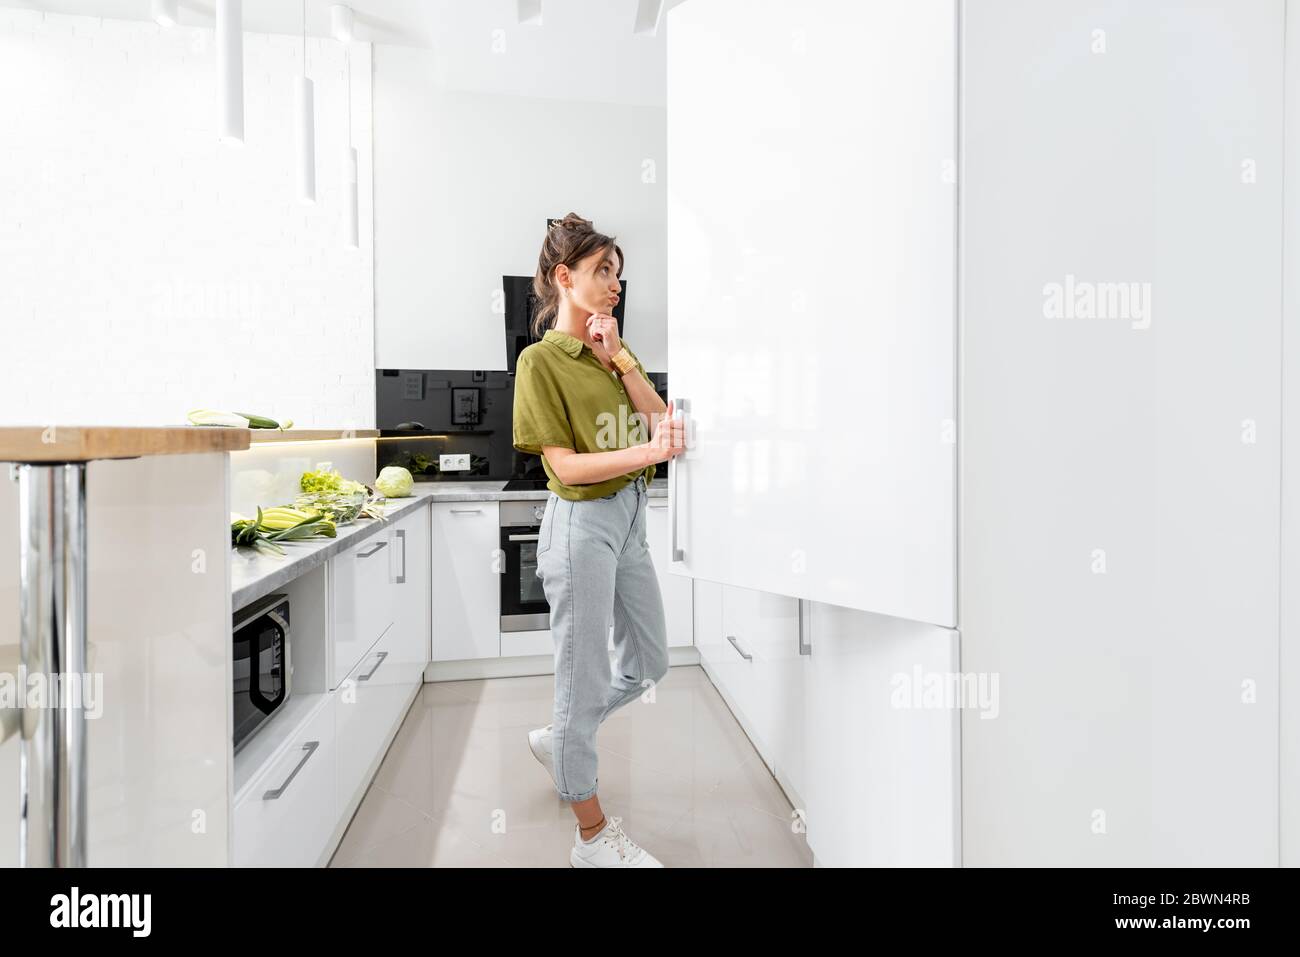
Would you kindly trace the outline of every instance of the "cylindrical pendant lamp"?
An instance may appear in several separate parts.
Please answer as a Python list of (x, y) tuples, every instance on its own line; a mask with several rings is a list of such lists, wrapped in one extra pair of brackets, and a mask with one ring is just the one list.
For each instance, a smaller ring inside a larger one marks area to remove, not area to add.
[(215, 35), (219, 105), (219, 136), (223, 141), (242, 144), (244, 139), (243, 61), (242, 50), (242, 0), (217, 0)]
[(302, 38), (303, 73), (296, 81), (296, 116), (298, 151), (298, 174), (299, 198), (304, 203), (314, 203), (316, 199), (314, 98), (314, 83), (307, 77), (306, 0), (303, 0)]

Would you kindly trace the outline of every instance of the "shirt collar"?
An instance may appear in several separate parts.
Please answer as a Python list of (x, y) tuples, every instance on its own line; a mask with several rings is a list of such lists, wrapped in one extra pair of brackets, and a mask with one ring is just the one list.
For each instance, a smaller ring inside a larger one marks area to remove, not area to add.
[(556, 345), (575, 359), (579, 357), (586, 345), (582, 340), (552, 327), (544, 333), (543, 341), (549, 341)]

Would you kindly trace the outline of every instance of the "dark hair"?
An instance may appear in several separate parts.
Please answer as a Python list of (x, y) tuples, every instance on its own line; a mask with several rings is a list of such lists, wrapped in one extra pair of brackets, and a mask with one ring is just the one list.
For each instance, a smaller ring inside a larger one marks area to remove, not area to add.
[(612, 248), (618, 257), (618, 276), (622, 273), (624, 256), (614, 238), (595, 231), (590, 221), (572, 212), (552, 223), (544, 240), (533, 282), (533, 294), (538, 300), (532, 320), (532, 333), (538, 339), (553, 325), (559, 309), (559, 290), (554, 281), (554, 268), (561, 263), (574, 269), (579, 262), (596, 252)]

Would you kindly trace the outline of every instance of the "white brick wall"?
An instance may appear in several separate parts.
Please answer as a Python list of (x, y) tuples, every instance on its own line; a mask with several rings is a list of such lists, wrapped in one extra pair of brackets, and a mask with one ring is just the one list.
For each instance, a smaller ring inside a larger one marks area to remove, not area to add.
[(190, 407), (251, 411), (323, 428), (374, 425), (371, 47), (352, 45), (353, 139), (359, 154), (361, 250), (348, 250), (343, 240), (347, 100), (343, 48), (331, 40), (309, 40), (308, 71), (316, 85), (317, 203), (308, 207), (297, 201), (293, 79), (302, 70), (300, 39), (245, 33), (245, 146), (232, 148), (216, 141), (217, 98), (213, 30), (0, 9), (0, 416), (0, 424), (179, 424)]

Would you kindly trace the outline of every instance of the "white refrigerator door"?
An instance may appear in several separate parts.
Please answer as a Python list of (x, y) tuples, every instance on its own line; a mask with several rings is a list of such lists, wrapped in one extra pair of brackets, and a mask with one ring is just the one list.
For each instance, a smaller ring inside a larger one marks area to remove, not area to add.
[(671, 465), (680, 574), (943, 625), (955, 626), (955, 268), (956, 6), (952, 0), (889, 0), (867, 3), (827, 0), (711, 0), (673, 8), (668, 33), (668, 361), (671, 395), (689, 398), (690, 449)]

